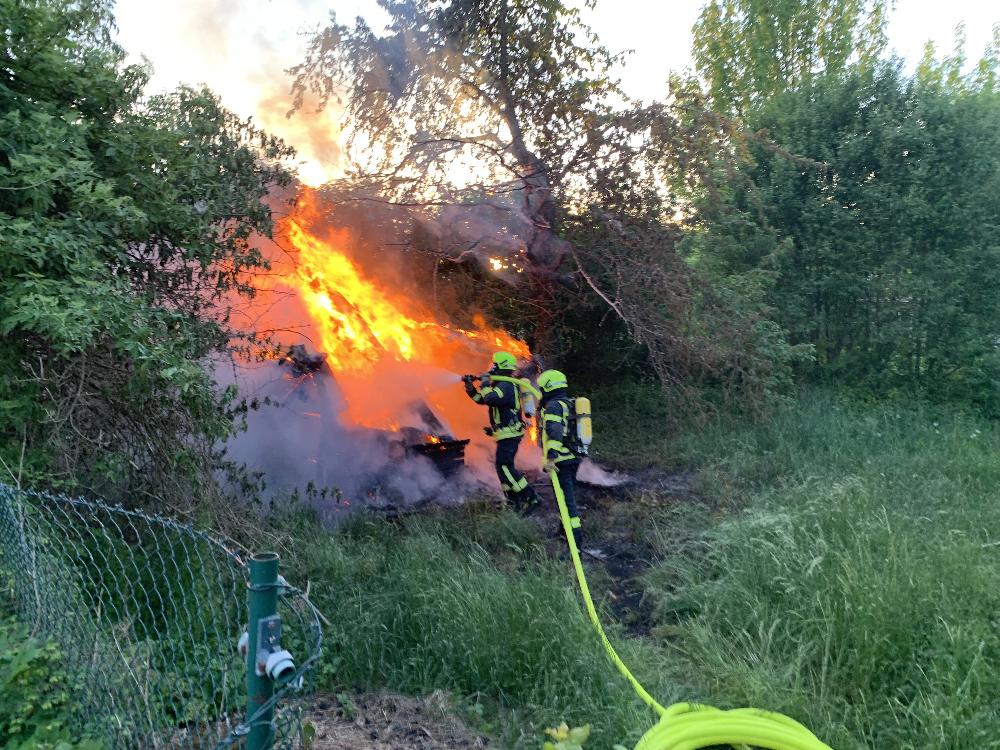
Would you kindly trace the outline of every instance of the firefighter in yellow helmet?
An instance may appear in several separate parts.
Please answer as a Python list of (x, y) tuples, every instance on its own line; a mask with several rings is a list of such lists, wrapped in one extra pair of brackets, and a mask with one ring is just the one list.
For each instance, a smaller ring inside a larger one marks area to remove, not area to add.
[(494, 354), (489, 372), (482, 377), (478, 388), (472, 377), (466, 376), (464, 380), (466, 392), (473, 401), (488, 407), (490, 426), (484, 430), (496, 440), (495, 467), (505, 496), (515, 509), (521, 511), (527, 510), (538, 503), (536, 494), (526, 478), (515, 466), (515, 457), (525, 431), (525, 425), (523, 420), (520, 389), (514, 374), (517, 364), (515, 355), (501, 351)]
[(576, 475), (581, 459), (573, 450), (575, 435), (571, 434), (570, 422), (575, 413), (575, 408), (568, 394), (568, 385), (566, 375), (557, 370), (546, 370), (538, 376), (537, 385), (542, 394), (540, 408), (542, 431), (543, 469), (546, 473), (554, 470), (564, 496), (576, 545), (581, 550), (581, 523), (575, 499)]

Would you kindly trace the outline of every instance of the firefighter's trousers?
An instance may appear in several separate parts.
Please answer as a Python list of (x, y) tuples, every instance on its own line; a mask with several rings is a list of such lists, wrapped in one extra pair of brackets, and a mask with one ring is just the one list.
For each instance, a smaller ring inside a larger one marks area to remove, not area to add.
[(517, 501), (529, 487), (528, 480), (515, 466), (515, 459), (522, 436), (502, 439), (496, 442), (496, 456), (495, 461), (496, 471), (503, 491), (508, 500)]
[(557, 478), (562, 490), (570, 519), (570, 523), (577, 546), (581, 546), (581, 522), (575, 499), (576, 476), (580, 461), (576, 459), (555, 462)]

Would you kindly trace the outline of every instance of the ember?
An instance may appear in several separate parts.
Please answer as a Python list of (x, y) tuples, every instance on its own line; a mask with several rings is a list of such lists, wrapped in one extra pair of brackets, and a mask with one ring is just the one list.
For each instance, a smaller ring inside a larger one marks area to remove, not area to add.
[(459, 471), (464, 465), (464, 451), (470, 440), (444, 440), (436, 438), (428, 442), (410, 446), (409, 450), (414, 454), (424, 456), (430, 459), (438, 470), (446, 477), (450, 477)]

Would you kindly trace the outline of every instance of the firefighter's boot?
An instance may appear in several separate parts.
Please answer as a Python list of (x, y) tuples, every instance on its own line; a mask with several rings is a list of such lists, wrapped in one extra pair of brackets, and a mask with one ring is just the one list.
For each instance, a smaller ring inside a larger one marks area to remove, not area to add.
[(518, 493), (515, 508), (519, 514), (526, 515), (530, 515), (533, 511), (539, 507), (540, 503), (539, 499), (532, 485), (528, 485)]

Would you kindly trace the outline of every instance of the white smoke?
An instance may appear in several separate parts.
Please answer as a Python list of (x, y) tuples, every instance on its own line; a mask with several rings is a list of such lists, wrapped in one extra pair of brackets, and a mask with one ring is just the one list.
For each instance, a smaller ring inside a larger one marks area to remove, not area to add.
[(588, 484), (606, 487), (615, 487), (631, 481), (631, 477), (625, 474), (615, 471), (606, 469), (600, 466), (587, 457), (580, 464), (577, 474), (577, 480)]
[[(407, 452), (404, 438), (398, 433), (347, 425), (340, 419), (347, 405), (334, 378), (324, 371), (312, 376), (296, 376), (289, 366), (272, 361), (237, 370), (223, 367), (215, 372), (220, 385), (235, 383), (244, 397), (255, 403), (247, 415), (247, 429), (230, 438), (225, 444), (226, 456), (263, 478), (265, 499), (276, 499), (312, 489), (330, 489), (318, 510), (328, 517), (346, 507), (407, 505), (431, 499), (440, 502), (455, 502), (481, 484), (466, 471), (445, 479), (429, 458)], [(414, 414), (414, 427), (424, 428), (419, 415)]]

